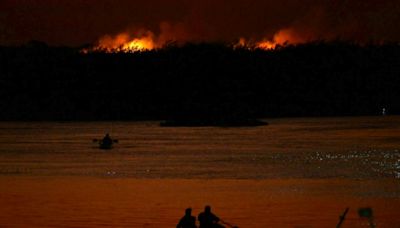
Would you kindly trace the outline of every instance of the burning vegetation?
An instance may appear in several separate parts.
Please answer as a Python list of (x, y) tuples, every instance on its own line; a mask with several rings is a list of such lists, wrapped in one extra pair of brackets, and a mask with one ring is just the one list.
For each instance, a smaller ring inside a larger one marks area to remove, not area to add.
[(85, 51), (104, 52), (108, 52), (106, 53), (115, 52), (137, 52), (151, 50), (159, 47), (156, 42), (154, 38), (155, 37), (153, 33), (149, 31), (145, 32), (145, 33), (137, 35), (138, 36), (133, 36), (128, 33), (121, 33), (115, 36), (106, 35), (99, 39), (98, 44), (89, 49)]
[[(127, 32), (120, 33), (116, 35), (106, 35), (100, 38), (94, 46), (88, 49), (83, 50), (84, 53), (93, 52), (106, 52), (104, 53), (123, 52), (127, 53), (148, 51), (165, 47), (168, 43), (177, 43), (182, 44), (196, 41), (188, 39), (178, 40), (171, 39), (167, 40), (163, 34), (157, 36), (152, 31), (144, 30), (134, 34)], [(290, 44), (294, 45), (306, 42), (306, 40), (297, 35), (292, 29), (282, 29), (275, 34), (272, 38), (264, 38), (260, 40), (251, 39), (247, 39), (243, 37), (240, 38), (231, 45), (234, 49), (239, 48), (253, 49), (272, 50), (279, 46), (284, 46)]]

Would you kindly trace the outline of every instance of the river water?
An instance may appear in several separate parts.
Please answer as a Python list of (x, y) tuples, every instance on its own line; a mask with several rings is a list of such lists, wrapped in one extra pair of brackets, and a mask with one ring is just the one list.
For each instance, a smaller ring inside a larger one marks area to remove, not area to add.
[[(380, 227), (400, 227), (400, 117), (379, 117), (313, 118), (271, 119), (268, 126), (232, 128), (206, 127), (202, 128), (176, 128), (160, 127), (157, 122), (0, 122), (0, 227), (174, 227), (183, 214), (186, 207), (192, 207), (196, 216), (207, 203), (211, 205), (215, 213), (226, 221), (241, 227), (334, 227), (345, 208), (350, 207), (348, 218), (341, 227), (368, 227), (368, 221), (358, 217), (357, 210), (362, 207), (371, 207), (374, 211), (374, 222)], [(93, 139), (100, 139), (107, 132), (119, 140), (112, 150), (99, 150)]]

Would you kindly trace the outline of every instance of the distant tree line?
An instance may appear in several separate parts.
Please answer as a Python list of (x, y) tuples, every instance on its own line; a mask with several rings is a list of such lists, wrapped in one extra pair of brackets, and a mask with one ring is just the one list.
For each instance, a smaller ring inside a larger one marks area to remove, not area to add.
[(400, 48), (399, 44), (365, 45), (361, 46), (353, 43), (337, 41), (335, 42), (317, 42), (293, 46), (289, 45), (268, 51), (242, 48), (233, 48), (223, 44), (188, 44), (184, 46), (176, 46), (172, 44), (162, 49), (143, 52), (127, 53), (106, 53), (96, 52), (84, 54), (78, 48), (60, 47), (50, 47), (43, 43), (34, 42), (18, 47), (0, 47), (0, 120), (133, 120), (156, 119), (224, 119), (299, 116), (379, 115), (383, 107), (390, 114), (400, 114)]

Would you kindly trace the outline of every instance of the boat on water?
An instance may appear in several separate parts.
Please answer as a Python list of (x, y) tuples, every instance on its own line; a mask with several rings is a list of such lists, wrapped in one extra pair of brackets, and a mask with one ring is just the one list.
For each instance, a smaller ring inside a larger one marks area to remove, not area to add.
[(104, 138), (99, 140), (100, 139), (93, 139), (93, 142), (97, 142), (99, 144), (99, 148), (102, 149), (108, 150), (113, 148), (113, 144), (116, 143), (118, 143), (118, 140), (112, 139), (111, 138), (109, 135), (110, 134), (106, 134)]
[(106, 149), (106, 150), (108, 149), (112, 149), (113, 145), (113, 142), (112, 141), (108, 142), (107, 140), (107, 142), (103, 140), (100, 140), (99, 143), (99, 148), (102, 149)]

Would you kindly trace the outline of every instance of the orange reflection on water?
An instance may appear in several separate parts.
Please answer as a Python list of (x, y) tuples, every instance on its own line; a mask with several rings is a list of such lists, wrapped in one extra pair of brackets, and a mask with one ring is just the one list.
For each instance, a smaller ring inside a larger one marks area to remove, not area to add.
[(357, 211), (359, 207), (369, 206), (374, 208), (376, 227), (396, 227), (400, 222), (398, 214), (400, 207), (400, 199), (382, 193), (399, 191), (398, 184), (392, 181), (380, 180), (361, 181), (357, 180), (324, 179), (316, 180), (294, 179), (278, 180), (226, 180), (222, 179), (212, 180), (151, 179), (68, 177), (10, 177), (1, 176), (0, 181), (0, 223), (6, 227), (53, 227), (57, 226), (76, 227), (174, 227), (184, 213), (185, 208), (192, 207), (195, 217), (202, 211), (206, 204), (211, 205), (213, 212), (226, 221), (241, 227), (335, 227), (338, 221), (338, 217), (347, 206), (351, 208), (342, 227), (366, 227), (368, 221), (358, 218)]

